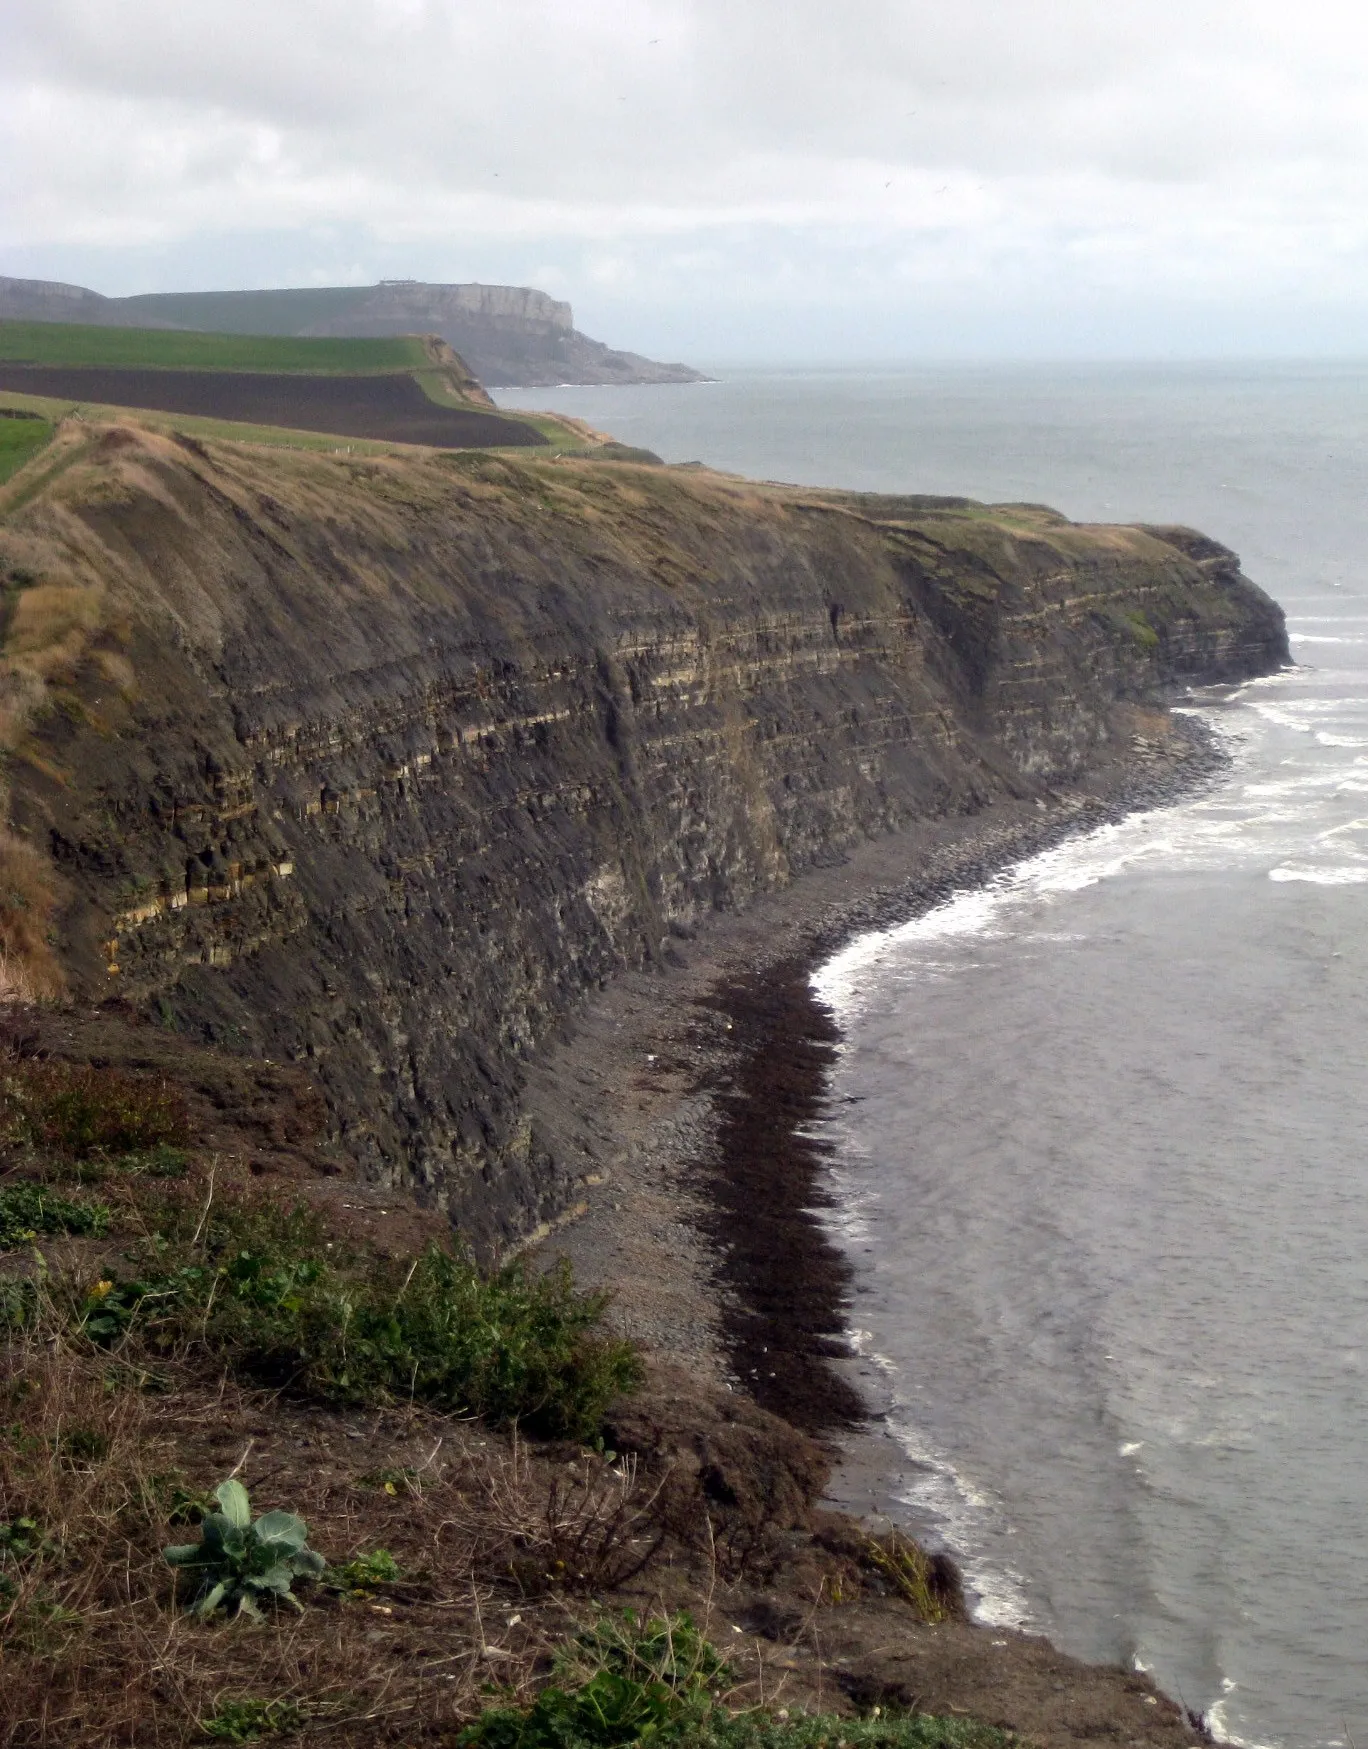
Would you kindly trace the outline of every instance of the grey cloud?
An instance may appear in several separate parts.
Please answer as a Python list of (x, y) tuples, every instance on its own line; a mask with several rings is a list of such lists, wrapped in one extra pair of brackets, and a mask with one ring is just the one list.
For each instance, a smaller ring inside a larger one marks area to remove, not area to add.
[[(932, 286), (1056, 299), (1125, 279), (1208, 299), (1232, 296), (1250, 274), (1274, 284), (1364, 284), (1361, 184), (1368, 165), (1368, 21), (1331, 0), (957, 0), (559, 0), (119, 0), (1, 0), (7, 51), (0, 77), (0, 149), (17, 169), (0, 196), (0, 239), (11, 260), (105, 259), (116, 274), (171, 272), (170, 261), (231, 259), (231, 238), (252, 238), (251, 259), (285, 263), (349, 261), (360, 278), (386, 266), (498, 277), (497, 260), (544, 260), (576, 297), (669, 299), (671, 284), (743, 309), (757, 299), (851, 298), (882, 304)], [(661, 236), (679, 256), (663, 285)]]

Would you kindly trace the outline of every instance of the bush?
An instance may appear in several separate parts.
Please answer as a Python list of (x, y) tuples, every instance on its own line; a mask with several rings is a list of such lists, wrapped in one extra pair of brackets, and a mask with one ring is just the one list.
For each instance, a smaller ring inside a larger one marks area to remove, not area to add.
[(549, 1436), (585, 1437), (595, 1432), (609, 1400), (638, 1381), (639, 1362), (630, 1344), (595, 1336), (607, 1296), (576, 1293), (567, 1268), (539, 1278), (513, 1267), (486, 1278), (470, 1263), (434, 1245), (407, 1264), (329, 1242), (319, 1218), (302, 1206), (286, 1211), (265, 1200), (225, 1202), (202, 1219), (189, 1204), (167, 1201), (159, 1212), (157, 1232), (138, 1255), (138, 1275), (101, 1281), (75, 1313), (89, 1337), (106, 1345), (137, 1331), (145, 1343), (167, 1350), (187, 1343), (207, 1347), (246, 1378), (332, 1404), (365, 1405), (396, 1399), (417, 1400), (447, 1412), (476, 1414), (498, 1423), (519, 1422)]
[(862, 1552), (865, 1563), (879, 1573), (914, 1610), (921, 1621), (930, 1624), (943, 1622), (962, 1612), (962, 1602), (955, 1595), (947, 1595), (936, 1561), (894, 1527), (883, 1539), (866, 1538)]
[(0, 1086), (0, 1122), (8, 1140), (72, 1160), (85, 1160), (98, 1156), (119, 1156), (185, 1146), (189, 1139), (188, 1117), (182, 1098), (164, 1082), (111, 1069), (53, 1061), (23, 1061), (12, 1066)]
[(458, 1740), (463, 1749), (627, 1749), (631, 1744), (688, 1745), (692, 1749), (1006, 1749), (1006, 1734), (973, 1721), (919, 1715), (851, 1719), (829, 1714), (777, 1714), (766, 1708), (730, 1713), (717, 1692), (731, 1673), (718, 1652), (698, 1632), (687, 1615), (653, 1619), (640, 1628), (630, 1612), (619, 1621), (607, 1621), (579, 1637), (571, 1653), (561, 1660), (556, 1683), (544, 1690), (528, 1708), (489, 1708)]
[(69, 1234), (83, 1236), (101, 1236), (107, 1229), (111, 1211), (103, 1204), (75, 1202), (57, 1195), (40, 1185), (20, 1182), (0, 1186), (0, 1249), (29, 1243), (41, 1235)]

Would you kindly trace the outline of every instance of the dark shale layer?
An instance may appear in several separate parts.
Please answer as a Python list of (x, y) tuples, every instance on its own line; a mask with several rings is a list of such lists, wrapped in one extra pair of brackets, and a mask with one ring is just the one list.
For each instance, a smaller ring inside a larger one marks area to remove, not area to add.
[[(56, 871), (56, 949), (78, 998), (121, 998), (183, 1033), (308, 1068), (328, 1101), (333, 1140), (372, 1177), (442, 1207), (483, 1254), (490, 1255), (578, 1200), (577, 1169), (550, 1151), (523, 1104), (528, 1062), (617, 971), (660, 963), (714, 912), (733, 910), (896, 829), (1053, 793), (1129, 736), (1134, 707), (1176, 684), (1245, 678), (1287, 659), (1282, 615), (1223, 548), (1189, 531), (1076, 526), (1044, 509), (767, 488), (701, 471), (468, 455), (352, 459), (71, 427), (0, 525), (7, 602), (28, 643), (7, 669), (12, 821)], [(43, 657), (42, 628), (56, 615), (57, 658)]]

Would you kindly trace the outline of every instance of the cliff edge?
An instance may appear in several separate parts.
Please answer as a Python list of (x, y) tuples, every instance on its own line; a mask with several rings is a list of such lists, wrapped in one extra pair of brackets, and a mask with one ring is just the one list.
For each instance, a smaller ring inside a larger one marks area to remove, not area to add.
[(592, 340), (575, 327), (571, 305), (534, 288), (479, 284), (432, 284), (411, 280), (383, 281), (374, 286), (147, 294), (112, 299), (77, 285), (0, 276), (0, 318), (300, 337), (384, 337), (436, 333), (461, 354), (481, 382), (496, 386), (552, 386), (563, 383), (590, 384), (686, 383), (706, 380), (701, 373), (682, 363), (663, 363)]
[(1124, 736), (1123, 707), (1180, 682), (1238, 680), (1287, 659), (1282, 615), (1225, 549), (1180, 530), (1079, 526), (1038, 507), (798, 491), (694, 471), (565, 459), (525, 463), (478, 453), (362, 458), (254, 448), (74, 423), (0, 495), (0, 570), (5, 580), (3, 698), (12, 819), (0, 927), (13, 966), (90, 1002), (116, 997), (186, 1035), (308, 1069), (329, 1102), (331, 1139), (375, 1182), (410, 1188), (489, 1256), (573, 1203), (580, 1186), (526, 1114), (527, 1062), (615, 972), (658, 962), (680, 934), (887, 833), (1010, 798), (1044, 796)]

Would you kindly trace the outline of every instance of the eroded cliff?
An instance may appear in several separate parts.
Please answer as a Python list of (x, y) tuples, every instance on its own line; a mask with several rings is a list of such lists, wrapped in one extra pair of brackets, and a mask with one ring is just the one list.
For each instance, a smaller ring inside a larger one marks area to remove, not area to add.
[[(70, 428), (12, 502), (1, 528), (13, 842), (27, 882), (45, 858), (55, 873), (54, 947), (73, 992), (96, 1000), (116, 994), (183, 1031), (307, 1066), (328, 1097), (336, 1140), (378, 1180), (412, 1185), (488, 1252), (565, 1206), (576, 1189), (521, 1113), (525, 1061), (616, 970), (661, 956), (676, 932), (911, 821), (1034, 791), (1081, 771), (1118, 734), (1118, 707), (1182, 680), (1240, 679), (1287, 658), (1281, 615), (1225, 550), (1186, 530), (1080, 527), (1042, 509), (763, 488), (703, 472), (563, 460), (527, 463), (478, 454), (359, 459)], [(22, 941), (31, 888), (14, 886), (0, 904), (6, 941)]]

